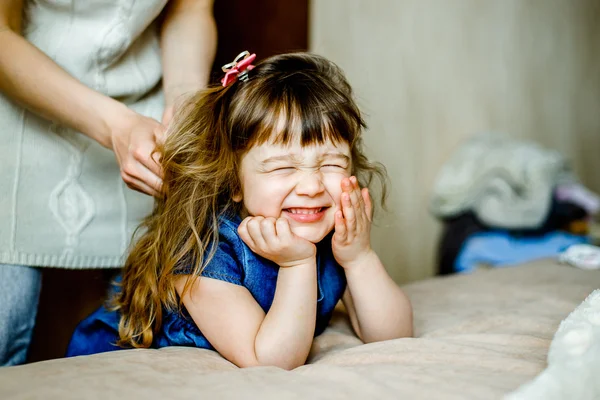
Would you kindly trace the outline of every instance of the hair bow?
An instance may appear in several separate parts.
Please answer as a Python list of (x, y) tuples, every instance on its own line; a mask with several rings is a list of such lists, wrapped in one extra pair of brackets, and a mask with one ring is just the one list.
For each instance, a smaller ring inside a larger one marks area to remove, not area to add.
[(226, 73), (224, 77), (221, 81), (223, 87), (226, 87), (237, 79), (244, 81), (248, 80), (248, 72), (255, 67), (251, 64), (254, 60), (256, 58), (256, 54), (251, 54), (247, 51), (244, 51), (237, 56), (234, 61), (223, 66), (221, 70)]

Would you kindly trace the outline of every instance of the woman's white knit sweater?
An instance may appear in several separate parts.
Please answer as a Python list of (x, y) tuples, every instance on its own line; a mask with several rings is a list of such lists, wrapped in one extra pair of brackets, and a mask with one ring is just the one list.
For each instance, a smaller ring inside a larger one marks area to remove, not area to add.
[[(69, 268), (117, 267), (121, 265), (133, 231), (143, 217), (150, 212), (152, 205), (151, 197), (129, 190), (122, 181), (114, 153), (80, 133), (48, 121), (22, 108), (0, 93), (0, 263)], [(31, 0), (25, 2), (24, 34), (27, 39), (85, 85), (123, 102), (139, 113), (160, 120), (163, 108), (163, 100), (160, 84), (162, 72), (157, 31), (153, 22), (165, 5), (165, 0)]]

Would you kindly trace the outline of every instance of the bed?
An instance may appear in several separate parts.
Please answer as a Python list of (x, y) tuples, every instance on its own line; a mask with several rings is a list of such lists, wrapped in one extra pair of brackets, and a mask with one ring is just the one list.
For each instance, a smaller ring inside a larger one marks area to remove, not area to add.
[(174, 399), (357, 399), (380, 398), (401, 399), (489, 399), (502, 398), (512, 393), (513, 398), (524, 398), (518, 390), (527, 386), (547, 367), (548, 350), (560, 323), (600, 285), (600, 272), (582, 270), (550, 260), (541, 260), (519, 266), (483, 270), (467, 275), (430, 278), (404, 287), (413, 304), (415, 320), (415, 337), (365, 345), (353, 335), (344, 309), (337, 309), (329, 328), (315, 341), (307, 364), (290, 372), (271, 367), (240, 369), (209, 350), (175, 347), (153, 350), (129, 350), (68, 359), (59, 359), (0, 369), (0, 399), (103, 399), (107, 398)]

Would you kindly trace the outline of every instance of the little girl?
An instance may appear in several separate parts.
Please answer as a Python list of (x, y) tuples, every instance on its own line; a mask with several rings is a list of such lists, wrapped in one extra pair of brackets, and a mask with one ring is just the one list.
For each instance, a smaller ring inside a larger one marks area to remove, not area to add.
[(325, 330), (336, 304), (342, 298), (355, 332), (365, 343), (412, 336), (412, 310), (408, 299), (388, 274), (369, 243), (373, 206), (367, 187), (373, 176), (385, 178), (383, 169), (367, 160), (361, 149), (361, 134), (365, 124), (352, 97), (352, 90), (338, 67), (320, 56), (298, 53), (275, 56), (251, 66), (254, 56), (245, 52), (224, 68), (227, 73), (220, 86), (198, 93), (179, 110), (161, 150), (164, 173), (164, 194), (142, 226), (140, 236), (127, 259), (112, 310), (99, 309), (79, 325), (69, 345), (68, 356), (136, 347), (190, 346), (213, 349), (239, 367), (269, 365), (292, 369), (305, 363), (314, 337)]

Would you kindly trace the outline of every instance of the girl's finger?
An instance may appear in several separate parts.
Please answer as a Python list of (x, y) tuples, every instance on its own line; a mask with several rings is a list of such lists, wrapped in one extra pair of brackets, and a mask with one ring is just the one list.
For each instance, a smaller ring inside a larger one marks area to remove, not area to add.
[(341, 198), (342, 196), (342, 208), (343, 216), (345, 220), (346, 224), (346, 228), (350, 235), (356, 230), (356, 217), (355, 210), (352, 204), (349, 193), (342, 193)]
[(359, 190), (358, 190), (353, 186), (351, 191), (349, 192), (348, 193), (350, 197), (352, 205), (356, 208), (358, 209), (360, 207), (360, 203)]
[(343, 178), (341, 182), (342, 193), (343, 192), (349, 193), (352, 191), (353, 187), (352, 183), (349, 178)]
[(357, 178), (354, 176), (350, 177), (350, 181), (352, 185), (352, 191), (350, 192), (350, 196), (352, 204), (356, 217), (357, 229), (361, 229), (365, 222), (366, 217), (365, 212), (365, 208), (362, 197), (360, 189), (358, 185)]
[(347, 232), (346, 225), (343, 214), (341, 210), (337, 210), (334, 217), (335, 221), (335, 225), (334, 226), (335, 232), (334, 236), (336, 241), (341, 242), (342, 242), (346, 241), (347, 237)]
[(368, 188), (363, 188), (361, 192), (362, 198), (364, 203), (364, 207), (367, 217), (369, 221), (372, 221), (373, 212), (372, 203), (370, 195), (369, 190)]
[(257, 249), (263, 250), (267, 248), (266, 242), (262, 234), (261, 229), (261, 221), (264, 219), (261, 217), (254, 217), (248, 221), (247, 226), (248, 232), (250, 236), (255, 244)]
[(238, 233), (240, 237), (248, 247), (250, 247), (254, 252), (256, 248), (256, 245), (253, 240), (248, 231), (247, 225), (248, 221), (253, 217), (246, 217), (239, 226), (238, 229)]
[(350, 179), (354, 189), (356, 191), (358, 200), (361, 204), (361, 207), (364, 207), (363, 199), (361, 195), (360, 196), (361, 191), (360, 184), (359, 186), (358, 179), (354, 176), (353, 175)]
[(275, 224), (276, 234), (281, 241), (287, 241), (291, 240), (292, 236), (291, 228), (290, 228), (288, 220), (284, 218), (278, 218)]
[(265, 240), (266, 244), (271, 247), (277, 244), (278, 240), (276, 232), (275, 225), (276, 220), (271, 217), (263, 219), (260, 223), (260, 227), (262, 236)]

